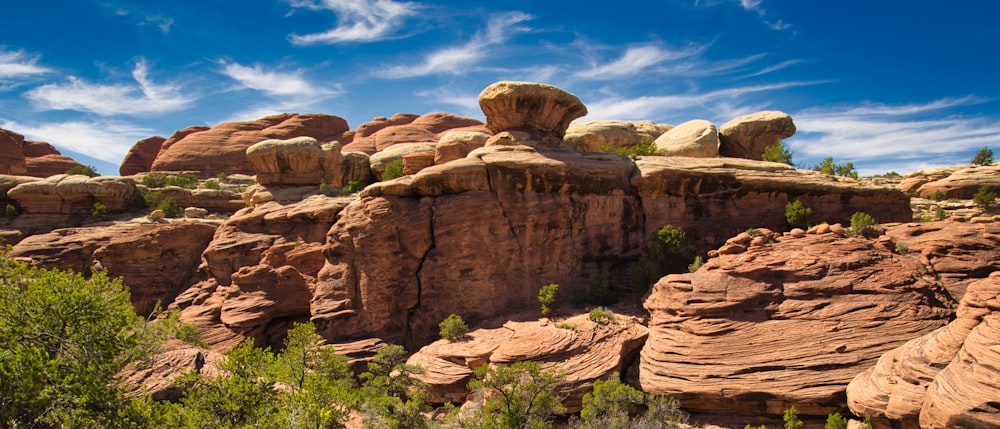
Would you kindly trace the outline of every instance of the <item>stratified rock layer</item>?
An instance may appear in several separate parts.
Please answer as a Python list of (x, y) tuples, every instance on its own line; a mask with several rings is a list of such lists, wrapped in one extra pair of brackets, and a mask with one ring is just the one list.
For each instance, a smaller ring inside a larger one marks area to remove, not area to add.
[(797, 238), (785, 236), (776, 243), (750, 247), (744, 252), (730, 252), (710, 260), (695, 273), (665, 276), (657, 283), (644, 304), (650, 313), (649, 338), (641, 353), (639, 381), (643, 391), (677, 397), (686, 409), (751, 415), (757, 413), (779, 414), (793, 404), (801, 414), (824, 415), (842, 408), (846, 401), (844, 391), (849, 381), (888, 350), (946, 324), (955, 304), (942, 286), (913, 258), (903, 257), (874, 242), (860, 237), (844, 238), (833, 232), (821, 235), (812, 234)]
[(5, 175), (27, 175), (27, 170), (25, 162), (25, 157), (23, 152), (24, 136), (8, 130), (0, 129), (0, 174)]
[(655, 140), (657, 151), (661, 154), (669, 156), (712, 158), (719, 156), (719, 136), (715, 125), (705, 120), (693, 120), (681, 124), (665, 132)]
[(552, 147), (561, 146), (562, 140), (571, 121), (587, 114), (587, 108), (576, 96), (551, 85), (523, 82), (502, 81), (493, 84), (484, 89), (479, 96), (479, 103), (487, 118), (486, 127), (495, 134), (504, 131), (519, 131), (528, 133), (537, 145)]
[(119, 174), (123, 176), (129, 176), (150, 171), (153, 163), (162, 146), (166, 139), (159, 136), (154, 136), (137, 141), (125, 156), (119, 169)]
[(790, 116), (783, 112), (777, 111), (763, 111), (738, 117), (722, 125), (719, 129), (720, 144), (719, 151), (722, 156), (760, 160), (766, 147), (776, 144), (779, 140), (793, 136), (796, 128)]
[(584, 122), (574, 122), (570, 124), (566, 131), (564, 139), (571, 147), (584, 152), (598, 152), (610, 149), (619, 149), (640, 144), (646, 139), (653, 141), (674, 126), (666, 124), (657, 124), (650, 121), (634, 121), (599, 120)]

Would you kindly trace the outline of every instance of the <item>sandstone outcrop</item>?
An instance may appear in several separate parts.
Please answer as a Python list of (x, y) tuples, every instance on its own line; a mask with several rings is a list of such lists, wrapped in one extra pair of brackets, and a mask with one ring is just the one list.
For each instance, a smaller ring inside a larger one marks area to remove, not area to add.
[(33, 141), (24, 141), (24, 149), (25, 161), (27, 169), (27, 175), (31, 176), (44, 178), (60, 174), (64, 174), (69, 170), (75, 167), (81, 167), (84, 165), (70, 157), (62, 155), (58, 150), (49, 143)]
[(166, 139), (160, 136), (154, 136), (140, 140), (133, 145), (125, 156), (119, 169), (119, 174), (123, 176), (128, 176), (151, 171), (152, 165), (162, 146)]
[(485, 131), (482, 122), (474, 119), (446, 113), (429, 113), (422, 116), (398, 114), (388, 119), (374, 121), (358, 127), (350, 144), (345, 144), (343, 150), (362, 152), (372, 155), (397, 144), (422, 143), (436, 143), (444, 133), (451, 130), (460, 131)]
[(786, 113), (778, 111), (762, 111), (738, 117), (722, 125), (719, 129), (720, 146), (719, 151), (722, 156), (760, 160), (766, 147), (773, 145), (782, 139), (790, 137), (795, 133), (796, 129), (791, 117)]
[(246, 157), (256, 172), (257, 182), (263, 185), (318, 185), (322, 183), (341, 188), (344, 184), (342, 164), (343, 160), (340, 143), (336, 142), (322, 144), (313, 137), (298, 137), (286, 140), (264, 140), (247, 148)]
[(1000, 374), (1000, 275), (999, 271), (989, 277), (972, 283), (957, 309), (957, 318), (946, 326), (913, 340), (884, 354), (875, 366), (866, 370), (853, 379), (847, 389), (849, 405), (854, 413), (872, 416), (877, 420), (891, 419), (899, 428), (993, 427), (1000, 426), (1000, 404), (996, 403), (1000, 390), (995, 381)]
[(657, 151), (661, 154), (668, 156), (710, 158), (718, 157), (720, 141), (715, 125), (705, 120), (693, 120), (681, 124), (665, 132), (655, 140)]
[(484, 365), (532, 361), (544, 362), (543, 369), (557, 371), (566, 375), (556, 392), (569, 412), (580, 411), (583, 395), (591, 391), (595, 380), (608, 378), (613, 373), (623, 373), (630, 360), (635, 357), (647, 335), (647, 330), (636, 318), (629, 316), (615, 316), (613, 323), (597, 324), (584, 313), (560, 321), (566, 328), (557, 327), (553, 322), (546, 319), (539, 321), (509, 321), (496, 328), (473, 329), (465, 338), (455, 341), (439, 340), (424, 347), (410, 357), (407, 363), (422, 366), (427, 372), (416, 377), (427, 384), (430, 402), (439, 403), (451, 402), (458, 403), (464, 402), (470, 393), (466, 386), (471, 379), (475, 368)]
[(29, 236), (13, 247), (9, 253), (10, 257), (30, 259), (32, 263), (49, 268), (56, 268), (88, 274), (92, 266), (106, 268), (110, 277), (123, 277), (123, 283), (129, 287), (132, 301), (138, 314), (149, 315), (159, 301), (164, 306), (170, 303), (177, 294), (191, 285), (193, 277), (201, 260), (201, 254), (213, 236), (216, 225), (200, 222), (185, 222), (158, 224), (143, 224), (131, 222), (117, 222), (107, 225), (53, 230), (48, 233)]
[(548, 147), (558, 147), (562, 145), (562, 140), (571, 121), (587, 114), (586, 106), (574, 95), (550, 85), (523, 82), (501, 81), (493, 84), (484, 89), (479, 96), (479, 103), (487, 118), (486, 126), (494, 135), (503, 131), (517, 131), (526, 132), (538, 145)]
[(658, 124), (651, 121), (629, 121), (607, 120), (597, 120), (585, 122), (574, 122), (570, 124), (566, 131), (564, 139), (570, 146), (578, 150), (588, 152), (599, 152), (606, 148), (613, 149), (619, 149), (640, 144), (646, 139), (653, 141), (674, 126), (666, 124)]
[(284, 140), (304, 136), (311, 137), (322, 143), (342, 140), (343, 134), (349, 130), (346, 120), (335, 116), (318, 114), (302, 114), (286, 113), (267, 117), (252, 121), (223, 123), (210, 128), (202, 127), (191, 127), (177, 132), (164, 142), (151, 167), (151, 171), (189, 171), (198, 172), (200, 177), (215, 177), (218, 173), (235, 174), (255, 174), (253, 169), (246, 157), (246, 152), (249, 147), (264, 140), (273, 139), (280, 139)]
[(844, 388), (857, 373), (871, 365), (884, 352), (948, 323), (954, 303), (942, 286), (914, 258), (902, 257), (868, 239), (827, 234), (806, 235), (802, 238), (783, 237), (775, 244), (749, 247), (745, 252), (726, 254), (710, 260), (695, 273), (665, 276), (657, 283), (644, 304), (650, 314), (649, 337), (640, 355), (639, 381), (643, 391), (677, 397), (686, 409), (743, 414), (765, 413), (778, 414), (793, 404), (801, 414), (825, 415), (845, 406)]
[(380, 178), (389, 164), (396, 161), (403, 161), (405, 156), (410, 154), (423, 152), (428, 154), (433, 159), (435, 151), (435, 143), (401, 143), (389, 147), (371, 156), (369, 160), (371, 170)]
[(468, 131), (450, 131), (443, 134), (434, 148), (435, 152), (434, 157), (434, 164), (441, 164), (466, 157), (473, 150), (484, 146), (490, 135), (484, 132)]
[(0, 129), (0, 175), (27, 175), (27, 170), (23, 151), (24, 139), (23, 135), (8, 130)]
[(981, 186), (987, 186), (992, 192), (1000, 193), (1000, 163), (986, 166), (952, 167), (924, 170), (907, 175), (900, 187), (906, 191), (910, 191), (915, 195), (925, 198), (935, 194), (942, 195), (947, 198), (971, 199)]
[(142, 201), (134, 181), (130, 178), (108, 176), (91, 178), (83, 175), (70, 175), (60, 174), (42, 180), (23, 183), (7, 191), (7, 197), (16, 201), (22, 212), (16, 219), (16, 224), (27, 225), (78, 225), (90, 218), (95, 204), (100, 203), (108, 213), (124, 212), (135, 207)]
[(176, 379), (193, 370), (209, 378), (213, 378), (222, 374), (219, 365), (227, 359), (223, 354), (191, 345), (175, 339), (171, 339), (163, 346), (163, 350), (145, 360), (124, 369), (120, 375), (122, 383), (128, 391), (130, 396), (139, 396), (147, 393), (153, 400), (179, 400), (183, 393), (183, 388), (177, 385)]

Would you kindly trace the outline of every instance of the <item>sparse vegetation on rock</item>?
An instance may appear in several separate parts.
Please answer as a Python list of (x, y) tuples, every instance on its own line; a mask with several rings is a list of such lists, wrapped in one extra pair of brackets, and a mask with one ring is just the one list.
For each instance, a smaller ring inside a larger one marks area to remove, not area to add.
[(773, 145), (765, 147), (762, 157), (763, 162), (764, 161), (784, 163), (790, 165), (794, 165), (792, 158), (793, 154), (783, 142), (780, 140)]
[[(690, 260), (687, 235), (682, 229), (669, 225), (664, 225), (655, 232), (651, 238), (651, 244), (629, 268), (632, 273), (635, 289), (641, 291), (648, 290), (653, 283), (665, 274), (680, 272), (687, 268)], [(590, 302), (595, 305), (600, 303)]]
[(559, 285), (551, 282), (550, 284), (544, 285), (539, 289), (538, 296), (541, 312), (544, 316), (548, 316), (554, 313), (557, 308), (557, 296)]
[(476, 410), (461, 419), (461, 427), (470, 428), (550, 428), (553, 417), (565, 409), (553, 392), (564, 376), (555, 370), (544, 370), (538, 362), (526, 361), (509, 364), (483, 365), (476, 369), (476, 376), (469, 384), (470, 389), (476, 392)]
[(65, 174), (74, 175), (76, 174), (83, 175), (90, 177), (95, 177), (99, 175), (92, 166), (77, 165), (67, 170)]
[(997, 193), (991, 191), (989, 185), (982, 185), (973, 196), (973, 201), (976, 206), (982, 209), (987, 210), (991, 209), (996, 206)]
[(810, 225), (810, 217), (812, 214), (811, 208), (807, 207), (799, 200), (794, 201), (786, 204), (785, 209), (785, 215), (786, 221), (789, 227), (807, 229)]
[(978, 151), (971, 161), (972, 164), (975, 165), (983, 166), (992, 164), (994, 160), (994, 154), (991, 148), (988, 147), (984, 147)]
[(826, 174), (849, 178), (858, 179), (858, 174), (852, 162), (848, 162), (845, 164), (836, 164), (833, 157), (827, 157), (812, 169)]
[(404, 175), (403, 170), (403, 163), (402, 159), (398, 159), (391, 162), (385, 166), (385, 170), (382, 174), (382, 181), (386, 181), (401, 177)]
[(848, 231), (849, 235), (858, 235), (870, 238), (877, 236), (880, 232), (878, 229), (875, 219), (867, 213), (863, 212), (855, 212), (851, 218), (851, 225)]
[(468, 333), (469, 329), (465, 322), (459, 315), (452, 313), (439, 324), (440, 332), (440, 336), (445, 339), (451, 341), (455, 341), (461, 339)]

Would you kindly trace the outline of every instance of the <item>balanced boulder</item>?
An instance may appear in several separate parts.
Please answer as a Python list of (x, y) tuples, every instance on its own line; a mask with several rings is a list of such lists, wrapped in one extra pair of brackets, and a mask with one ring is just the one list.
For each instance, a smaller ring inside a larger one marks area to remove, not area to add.
[(552, 85), (523, 82), (501, 81), (488, 86), (479, 94), (479, 103), (487, 119), (486, 127), (495, 134), (505, 131), (522, 131), (530, 135), (535, 145), (554, 147), (561, 146), (566, 130), (572, 120), (588, 114), (585, 105), (574, 95)]
[(721, 156), (761, 160), (766, 147), (776, 144), (781, 139), (790, 137), (795, 134), (796, 129), (791, 117), (784, 112), (776, 111), (763, 111), (738, 117), (722, 125), (719, 130), (721, 144), (719, 150)]

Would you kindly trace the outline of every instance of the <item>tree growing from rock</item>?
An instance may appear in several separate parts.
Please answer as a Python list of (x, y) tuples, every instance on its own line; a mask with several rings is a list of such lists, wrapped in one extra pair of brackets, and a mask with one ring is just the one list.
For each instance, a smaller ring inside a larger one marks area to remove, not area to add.
[(762, 156), (762, 160), (765, 161), (784, 163), (790, 165), (794, 165), (792, 161), (793, 154), (781, 140), (778, 140), (775, 144), (765, 147)]
[(992, 164), (994, 160), (994, 155), (992, 150), (988, 147), (982, 147), (973, 158), (971, 162), (974, 165), (978, 165), (983, 166)]
[(785, 207), (785, 215), (787, 224), (793, 228), (800, 228), (804, 229), (809, 227), (810, 223), (809, 219), (812, 213), (811, 208), (807, 207), (799, 200), (795, 200), (795, 201), (787, 203)]
[(538, 296), (542, 314), (546, 316), (554, 313), (557, 307), (557, 293), (560, 285), (551, 282), (550, 284), (544, 285), (539, 289)]
[(852, 162), (848, 162), (845, 164), (836, 164), (833, 157), (826, 157), (821, 163), (817, 165), (812, 169), (826, 174), (856, 179), (858, 178), (858, 174)]
[(455, 341), (461, 339), (468, 333), (469, 329), (467, 325), (459, 315), (452, 313), (438, 325), (440, 329), (439, 333), (442, 338), (451, 341)]
[(518, 429), (542, 429), (551, 427), (551, 421), (555, 414), (563, 412), (564, 408), (553, 392), (555, 388), (563, 378), (562, 374), (552, 370), (543, 370), (538, 362), (527, 361), (510, 364), (483, 365), (476, 369), (476, 376), (469, 384), (469, 388), (477, 392), (478, 410), (462, 420), (462, 427), (481, 429), (491, 428)]
[(982, 209), (987, 210), (991, 209), (996, 206), (997, 193), (991, 191), (989, 185), (981, 185), (973, 196), (973, 201), (976, 206)]

